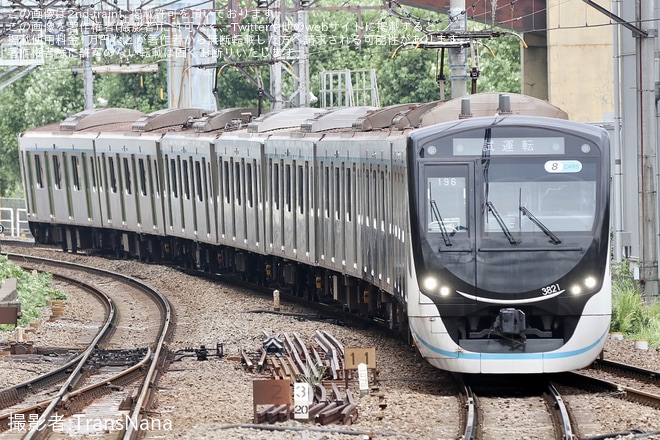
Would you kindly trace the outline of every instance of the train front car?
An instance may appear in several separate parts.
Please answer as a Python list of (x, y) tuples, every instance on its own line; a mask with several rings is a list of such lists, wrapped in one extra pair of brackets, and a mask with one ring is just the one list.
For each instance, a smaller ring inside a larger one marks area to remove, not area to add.
[(467, 373), (543, 373), (564, 371), (587, 366), (599, 355), (608, 333), (611, 311), (611, 289), (609, 265), (609, 137), (604, 129), (559, 119), (511, 115), (468, 119), (426, 127), (412, 132), (409, 139), (408, 152), (413, 260), (408, 301), (408, 312), (412, 333), (421, 353), (432, 365), (445, 370)]

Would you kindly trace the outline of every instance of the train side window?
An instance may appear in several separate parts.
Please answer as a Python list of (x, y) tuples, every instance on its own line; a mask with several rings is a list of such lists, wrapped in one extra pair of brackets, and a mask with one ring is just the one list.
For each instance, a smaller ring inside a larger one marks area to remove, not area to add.
[(211, 167), (210, 163), (203, 159), (204, 169), (205, 170), (204, 175), (205, 198), (205, 199), (209, 200), (210, 204), (214, 203), (212, 195), (213, 193), (211, 186), (211, 179), (208, 178), (211, 176)]
[(326, 218), (330, 218), (330, 177), (329, 166), (324, 166), (324, 194), (325, 216)]
[(35, 156), (34, 154), (35, 163), (36, 179), (38, 188), (42, 188), (44, 187), (43, 182), (43, 170), (41, 160), (41, 156), (37, 154)]
[(127, 157), (123, 157), (123, 162), (125, 181), (125, 190), (126, 194), (130, 195), (132, 192), (131, 184), (131, 180), (130, 165)]
[(204, 199), (202, 184), (202, 170), (201, 163), (198, 159), (195, 162), (195, 176), (196, 190), (197, 200), (201, 203)]
[(365, 204), (364, 202), (365, 210), (365, 216), (366, 224), (369, 225), (371, 216), (371, 192), (370, 177), (370, 173), (369, 169), (367, 169), (365, 164), (364, 175), (364, 186), (366, 191)]
[(381, 171), (380, 179), (381, 187), (381, 231), (385, 232), (385, 224), (386, 214), (388, 211), (387, 201), (389, 200), (389, 195), (387, 192), (388, 187), (385, 181), (385, 177), (387, 174), (387, 167), (385, 167), (385, 171)]
[(71, 158), (72, 172), (73, 184), (74, 190), (80, 190), (80, 180), (79, 165), (79, 161), (77, 156), (73, 155)]
[[(149, 187), (151, 191), (156, 197), (160, 197), (160, 183), (159, 179), (158, 174), (154, 174), (153, 170), (158, 170), (158, 162), (153, 159), (153, 167), (150, 165), (148, 167), (149, 183)], [(153, 185), (155, 181), (155, 186)], [(148, 162), (151, 164), (152, 162)]]
[(249, 207), (253, 207), (253, 165), (249, 161), (246, 165), (246, 182), (247, 202)]
[(191, 199), (190, 186), (190, 180), (188, 166), (188, 161), (184, 159), (182, 162), (183, 179), (184, 189), (184, 194), (186, 199), (189, 200)]
[(96, 171), (94, 164), (94, 157), (90, 155), (89, 160), (89, 169), (91, 170), (90, 174), (91, 176), (91, 180), (92, 188), (95, 189), (97, 188), (97, 184)]
[[(354, 196), (352, 188), (352, 171), (351, 167), (347, 167), (345, 171), (346, 171), (346, 186), (345, 190), (346, 208), (346, 218), (347, 222), (351, 222), (352, 220), (353, 198)], [(354, 163), (352, 166), (354, 167)]]
[(59, 158), (57, 155), (53, 155), (53, 162), (54, 178), (54, 182), (55, 186), (57, 189), (61, 189), (62, 184), (61, 179), (61, 171)]
[[(334, 180), (335, 180), (334, 184), (335, 188), (334, 192), (335, 204), (334, 202), (335, 219), (340, 221), (341, 215), (341, 188), (340, 175), (340, 171), (339, 167), (334, 167)], [(343, 169), (343, 162), (342, 167)]]
[(230, 203), (230, 184), (229, 186), (230, 178), (230, 173), (229, 162), (224, 160), (223, 165), (223, 177), (224, 187), (225, 201), (227, 204)]
[(371, 175), (370, 182), (372, 193), (372, 198), (369, 203), (371, 204), (372, 220), (371, 224), (375, 229), (380, 216), (378, 203), (379, 201), (379, 188), (377, 180), (377, 171), (375, 167), (371, 169), (370, 174)]
[(139, 176), (140, 186), (140, 190), (142, 195), (145, 196), (147, 195), (147, 181), (145, 165), (143, 157), (138, 159)]
[(151, 165), (151, 160), (147, 157), (147, 169), (149, 173), (149, 188), (151, 191), (151, 193), (156, 195), (156, 197), (160, 197), (160, 188), (158, 179), (157, 175), (155, 180), (156, 184), (154, 188), (154, 174), (153, 170), (158, 168), (157, 162), (154, 159), (153, 164), (153, 169)]
[(275, 163), (273, 169), (274, 167), (273, 186), (273, 192), (274, 204), (277, 210), (281, 209), (280, 208), (279, 183), (279, 164)]
[(178, 196), (178, 189), (177, 180), (176, 167), (177, 169), (176, 159), (172, 158), (170, 160), (170, 179), (172, 196), (175, 198), (179, 197)]
[(308, 163), (306, 160), (304, 169), (302, 165), (298, 165), (298, 169), (297, 176), (298, 182), (297, 186), (298, 190), (297, 192), (298, 198), (298, 204), (299, 214), (303, 214), (305, 209), (304, 204), (305, 197), (304, 199), (305, 192), (307, 188), (304, 184), (305, 177), (304, 170), (308, 168)]
[(108, 160), (109, 164), (109, 168), (111, 183), (110, 181), (111, 190), (113, 193), (117, 193), (117, 182), (115, 168), (114, 162), (114, 158), (109, 156)]
[(102, 153), (101, 158), (97, 158), (97, 167), (100, 173), (99, 178), (100, 178), (99, 183), (99, 187), (102, 191), (103, 187), (107, 188), (108, 186), (107, 178), (108, 176), (106, 162), (106, 157), (105, 153)]
[(235, 185), (235, 195), (238, 206), (242, 206), (242, 201), (241, 178), (241, 163), (237, 161), (234, 164), (235, 177), (234, 181)]
[(287, 212), (291, 212), (291, 201), (292, 203), (291, 197), (292, 193), (291, 182), (291, 165), (287, 164), (285, 168), (285, 180), (284, 178), (285, 184), (285, 203)]

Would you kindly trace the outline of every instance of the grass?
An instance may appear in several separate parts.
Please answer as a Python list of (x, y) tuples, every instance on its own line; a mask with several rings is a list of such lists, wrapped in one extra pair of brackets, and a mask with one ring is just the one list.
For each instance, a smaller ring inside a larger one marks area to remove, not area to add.
[(647, 303), (643, 292), (639, 283), (633, 279), (628, 263), (624, 261), (613, 266), (612, 277), (612, 310), (611, 331), (623, 333), (625, 338), (636, 340), (647, 340), (649, 345), (653, 347), (660, 347), (660, 302)]
[[(4, 255), (0, 255), (0, 280), (8, 278), (17, 278), (17, 283), (18, 299), (21, 304), (21, 308), (22, 316), (19, 318), (18, 325), (24, 327), (37, 320), (41, 317), (41, 309), (47, 305), (48, 300), (59, 300), (66, 299), (66, 295), (52, 286), (52, 277), (50, 274), (37, 272), (27, 272), (11, 261)], [(0, 326), (0, 331), (14, 330), (14, 326), (5, 324)]]

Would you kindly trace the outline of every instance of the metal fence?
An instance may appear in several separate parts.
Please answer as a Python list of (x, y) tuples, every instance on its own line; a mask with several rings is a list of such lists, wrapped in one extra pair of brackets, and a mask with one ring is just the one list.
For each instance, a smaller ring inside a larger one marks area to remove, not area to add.
[(0, 236), (9, 237), (31, 237), (27, 217), (26, 203), (24, 199), (8, 198), (0, 198)]

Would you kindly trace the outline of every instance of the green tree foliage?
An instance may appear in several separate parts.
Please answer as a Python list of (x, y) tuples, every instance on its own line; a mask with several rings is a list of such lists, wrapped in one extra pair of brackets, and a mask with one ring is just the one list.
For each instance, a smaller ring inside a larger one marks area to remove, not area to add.
[(499, 92), (520, 93), (521, 89), (521, 71), (520, 58), (521, 44), (519, 39), (513, 35), (509, 35), (484, 41), (483, 40), (478, 48), (481, 75), (477, 82), (477, 92)]
[(165, 62), (161, 62), (157, 73), (143, 73), (113, 74), (94, 76), (94, 91), (95, 97), (107, 100), (107, 107), (127, 108), (139, 110), (145, 113), (149, 113), (166, 108), (168, 104), (166, 91), (167, 87), (167, 67)]
[(0, 195), (5, 196), (20, 193), (20, 174), (18, 158), (18, 134), (27, 129), (62, 120), (68, 116), (83, 109), (82, 87), (81, 82), (77, 85), (71, 71), (74, 60), (70, 59), (65, 59), (49, 63), (49, 66), (43, 66), (34, 72), (0, 91), (0, 144)]
[(400, 103), (427, 102), (440, 99), (440, 90), (436, 78), (436, 72), (437, 66), (435, 62), (436, 50), (412, 49), (399, 51), (393, 59), (379, 58), (375, 65), (377, 72), (381, 104), (385, 106)]

